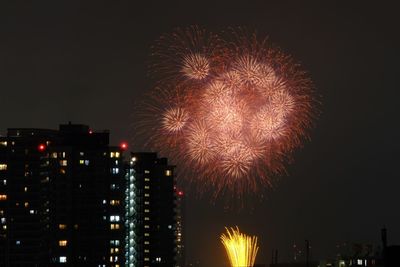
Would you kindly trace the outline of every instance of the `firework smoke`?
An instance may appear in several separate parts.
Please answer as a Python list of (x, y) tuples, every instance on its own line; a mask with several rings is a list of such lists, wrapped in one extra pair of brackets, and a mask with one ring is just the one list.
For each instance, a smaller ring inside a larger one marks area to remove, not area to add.
[(148, 143), (151, 148), (171, 158), (186, 174), (181, 176), (199, 185), (212, 188), (216, 195), (223, 193), (243, 194), (245, 192), (254, 192), (261, 186), (271, 186), (271, 178), (284, 171), (284, 163), (288, 161), (294, 149), (301, 145), (310, 127), (314, 112), (315, 101), (312, 96), (312, 88), (310, 80), (290, 58), (278, 49), (271, 46), (267, 39), (258, 39), (255, 34), (249, 35), (242, 31), (233, 31), (219, 35), (207, 32), (196, 27), (191, 27), (161, 37), (157, 45), (153, 47), (151, 70), (153, 75), (157, 80), (156, 85), (140, 108), (140, 117), (138, 125), (138, 133), (149, 134)]

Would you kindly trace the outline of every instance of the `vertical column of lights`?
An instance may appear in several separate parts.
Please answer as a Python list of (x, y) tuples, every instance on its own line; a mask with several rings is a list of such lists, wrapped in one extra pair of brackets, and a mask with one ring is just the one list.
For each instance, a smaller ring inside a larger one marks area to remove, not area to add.
[(145, 263), (144, 267), (149, 267), (149, 265), (145, 265), (149, 263), (150, 259), (150, 251), (149, 247), (150, 243), (149, 238), (150, 240), (150, 227), (149, 223), (150, 217), (150, 210), (149, 205), (150, 207), (150, 201), (149, 199), (150, 195), (149, 190), (150, 192), (150, 178), (147, 176), (151, 173), (150, 172), (149, 170), (145, 170), (144, 173), (145, 173), (144, 180), (144, 259)]
[(126, 231), (125, 240), (125, 257), (126, 267), (134, 267), (136, 264), (136, 238), (135, 234), (136, 218), (136, 211), (135, 209), (136, 205), (136, 201), (135, 172), (133, 167), (137, 158), (132, 157), (129, 169), (126, 174), (126, 179), (125, 202), (125, 227)]
[[(6, 185), (7, 187), (7, 177), (6, 179), (7, 164), (2, 162), (0, 162), (0, 228), (0, 242), (6, 238), (7, 224), (6, 216), (5, 212), (6, 206), (7, 196), (6, 192), (7, 190)], [(7, 141), (0, 141), (0, 148), (3, 147), (5, 151), (7, 148)], [(2, 254), (0, 251), (0, 255)], [(0, 263), (2, 262), (0, 259)]]

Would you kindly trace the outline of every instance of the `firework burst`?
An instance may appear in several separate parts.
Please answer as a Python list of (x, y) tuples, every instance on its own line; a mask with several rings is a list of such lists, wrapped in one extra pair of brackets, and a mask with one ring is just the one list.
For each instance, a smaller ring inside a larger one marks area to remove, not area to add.
[(246, 192), (254, 192), (261, 186), (271, 186), (271, 178), (284, 171), (285, 162), (289, 161), (293, 150), (301, 145), (309, 130), (315, 113), (315, 102), (312, 91), (312, 84), (307, 76), (291, 58), (269, 44), (268, 39), (258, 39), (255, 34), (248, 35), (243, 32), (233, 31), (229, 34), (219, 35), (194, 27), (162, 36), (157, 44), (153, 47), (151, 71), (156, 79), (156, 88), (140, 108), (142, 115), (137, 126), (148, 133), (148, 146), (178, 163), (182, 173), (181, 177), (204, 187), (211, 187), (217, 197), (221, 191), (240, 195)]
[(226, 234), (221, 234), (221, 241), (225, 248), (229, 260), (232, 267), (251, 267), (254, 265), (256, 256), (258, 251), (257, 239), (256, 235), (252, 237), (240, 232), (238, 227), (235, 228), (226, 229)]

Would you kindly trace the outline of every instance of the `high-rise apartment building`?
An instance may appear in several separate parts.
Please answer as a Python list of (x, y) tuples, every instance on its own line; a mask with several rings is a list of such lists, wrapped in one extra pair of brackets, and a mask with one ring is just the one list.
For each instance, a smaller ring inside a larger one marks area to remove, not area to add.
[(124, 201), (125, 175), (122, 154), (126, 145), (115, 147), (109, 146), (109, 132), (92, 132), (88, 126), (69, 124), (60, 126), (59, 130), (27, 129), (9, 129), (6, 137), (0, 137), (0, 266), (12, 267), (27, 266), (37, 267), (60, 266), (91, 266), (102, 267), (109, 266), (118, 267), (124, 265)]
[(147, 267), (154, 266), (173, 267), (176, 263), (176, 232), (177, 228), (176, 219), (176, 189), (174, 179), (174, 167), (168, 164), (167, 159), (163, 158), (158, 158), (155, 153), (132, 153), (127, 167), (126, 178), (125, 220), (126, 236), (125, 249), (126, 267), (132, 267), (136, 266)]

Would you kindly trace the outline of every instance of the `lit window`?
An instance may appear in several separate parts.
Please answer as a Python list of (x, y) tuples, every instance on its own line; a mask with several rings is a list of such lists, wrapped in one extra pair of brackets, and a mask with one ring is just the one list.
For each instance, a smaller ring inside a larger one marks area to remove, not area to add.
[(6, 222), (6, 217), (5, 219), (4, 217), (0, 219), (0, 222), (3, 224), (7, 223)]
[(145, 186), (144, 189), (150, 189), (150, 186)]
[(149, 253), (150, 251), (146, 249), (144, 251), (145, 253)]
[(79, 159), (79, 164), (82, 165), (84, 164), (84, 160), (82, 158), (80, 161)]
[(151, 180), (148, 178), (143, 179), (147, 182), (149, 182)]
[(357, 265), (362, 265), (362, 260), (360, 259), (357, 260)]
[(2, 163), (1, 165), (0, 163), (0, 170), (7, 170), (7, 164)]
[(112, 206), (115, 206), (120, 204), (120, 201), (118, 200), (111, 200), (110, 203)]
[(149, 205), (151, 203), (149, 201), (145, 201), (144, 203), (145, 205)]
[(1, 141), (0, 144), (2, 146), (7, 146), (7, 141)]
[(145, 170), (144, 172), (145, 174), (149, 174), (151, 172), (149, 170)]
[(172, 171), (170, 170), (166, 170), (165, 175), (167, 176), (171, 176), (172, 175)]
[(66, 263), (67, 261), (67, 257), (65, 256), (60, 256), (59, 258), (59, 262), (62, 263)]
[(150, 210), (148, 209), (144, 209), (145, 214), (146, 213), (150, 212)]
[(144, 194), (145, 197), (149, 197), (150, 195), (146, 193), (147, 194)]
[(66, 224), (59, 224), (58, 227), (60, 230), (63, 230), (67, 228)]
[(114, 215), (110, 216), (110, 221), (113, 222), (118, 222), (120, 220), (120, 216), (118, 215)]
[(53, 152), (51, 155), (52, 158), (57, 158), (57, 152)]
[(64, 247), (67, 246), (67, 240), (59, 240), (59, 245), (60, 247)]
[(60, 169), (60, 173), (63, 174), (67, 173), (66, 172), (65, 169)]
[(110, 152), (110, 158), (114, 158), (115, 156), (115, 152)]
[(149, 217), (144, 217), (144, 220), (147, 221), (149, 220)]
[(144, 258), (144, 261), (149, 261), (149, 258), (145, 257), (147, 258)]
[(7, 200), (7, 195), (3, 194), (1, 195), (0, 196), (0, 201), (5, 200)]
[(35, 214), (35, 210), (30, 210), (30, 214)]
[(151, 243), (148, 241), (144, 241), (145, 246), (146, 245), (149, 245)]
[(16, 240), (16, 245), (20, 245), (21, 244), (20, 240)]
[(67, 166), (68, 164), (67, 160), (60, 160), (60, 165), (63, 166)]
[(148, 237), (149, 235), (149, 233), (144, 233), (144, 236)]
[(24, 205), (25, 209), (26, 208), (29, 206), (29, 202), (25, 202)]
[(112, 230), (116, 230), (120, 228), (120, 225), (118, 224), (110, 224), (110, 229)]
[(115, 152), (115, 158), (119, 158), (120, 157), (120, 153), (119, 152)]
[(119, 168), (112, 168), (112, 174), (118, 174), (119, 172)]
[(27, 192), (28, 191), (28, 187), (24, 187), (24, 192)]
[(6, 185), (7, 184), (7, 180), (3, 180), (3, 185)]

